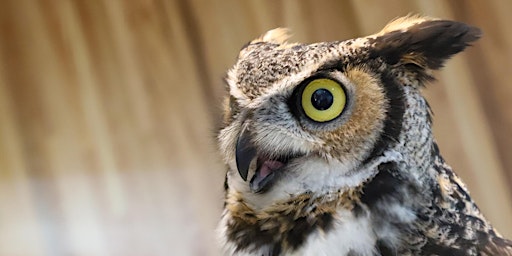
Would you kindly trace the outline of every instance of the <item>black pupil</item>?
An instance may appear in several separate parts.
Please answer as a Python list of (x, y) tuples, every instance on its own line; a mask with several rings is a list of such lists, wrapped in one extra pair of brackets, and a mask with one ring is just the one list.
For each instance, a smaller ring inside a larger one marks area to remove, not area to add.
[(333, 103), (333, 96), (329, 90), (325, 89), (318, 89), (312, 94), (311, 99), (312, 104), (316, 109), (321, 110), (325, 110), (329, 108), (330, 108)]

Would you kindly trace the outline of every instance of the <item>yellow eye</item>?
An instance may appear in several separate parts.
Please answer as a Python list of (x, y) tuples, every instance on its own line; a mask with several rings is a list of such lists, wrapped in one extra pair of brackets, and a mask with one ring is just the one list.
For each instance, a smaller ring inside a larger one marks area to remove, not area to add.
[(319, 122), (326, 122), (332, 120), (341, 114), (346, 104), (346, 95), (340, 84), (330, 79), (320, 78), (321, 79), (316, 79), (307, 84), (302, 93), (302, 97), (301, 101), (302, 107), (306, 115), (313, 120)]

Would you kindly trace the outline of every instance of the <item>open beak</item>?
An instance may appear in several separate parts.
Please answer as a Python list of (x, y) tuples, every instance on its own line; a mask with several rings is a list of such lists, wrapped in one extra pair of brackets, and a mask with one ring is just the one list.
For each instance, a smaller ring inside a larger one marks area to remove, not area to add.
[(254, 193), (263, 193), (269, 189), (281, 175), (282, 171), (290, 160), (300, 156), (298, 155), (287, 155), (279, 157), (275, 157), (271, 158), (267, 155), (257, 151), (256, 147), (251, 140), (252, 133), (245, 127), (244, 127), (238, 138), (236, 146), (236, 163), (239, 174), (244, 181), (248, 181), (249, 170), (251, 166), (255, 167), (253, 175), (250, 180), (249, 184), (250, 190)]
[(243, 180), (247, 181), (248, 174), (250, 165), (252, 161), (256, 156), (257, 152), (253, 144), (252, 144), (249, 131), (244, 127), (237, 141), (236, 148), (236, 162), (238, 171)]

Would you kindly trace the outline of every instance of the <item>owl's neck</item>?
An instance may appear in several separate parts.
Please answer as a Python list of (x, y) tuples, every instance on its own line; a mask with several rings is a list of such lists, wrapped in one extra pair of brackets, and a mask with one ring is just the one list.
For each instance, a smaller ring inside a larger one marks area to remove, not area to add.
[[(416, 202), (410, 196), (418, 191), (413, 183), (408, 183), (410, 179), (407, 175), (402, 177), (398, 170), (398, 166), (394, 161), (398, 156), (387, 152), (373, 168), (379, 171), (357, 186), (321, 193), (305, 192), (301, 194), (290, 196), (288, 200), (277, 201), (270, 206), (259, 210), (249, 206), (241, 192), (228, 191), (226, 205), (220, 225), (220, 231), (227, 254), (234, 255), (278, 255), (293, 252), (299, 255), (314, 255), (318, 253), (317, 249), (329, 250), (328, 255), (348, 255), (354, 253), (361, 255), (373, 255), (377, 240), (381, 239), (387, 243), (392, 244), (399, 240), (400, 233), (394, 226), (407, 225), (414, 220), (414, 215), (409, 207), (411, 202)], [(392, 194), (397, 198), (404, 198), (396, 203), (387, 202), (384, 198)], [(372, 216), (378, 216), (379, 224), (372, 227)], [(388, 223), (394, 223), (392, 228)]]

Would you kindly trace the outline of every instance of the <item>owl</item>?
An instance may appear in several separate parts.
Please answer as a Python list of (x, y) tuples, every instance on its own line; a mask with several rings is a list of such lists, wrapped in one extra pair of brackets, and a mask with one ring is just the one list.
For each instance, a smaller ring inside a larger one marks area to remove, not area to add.
[(235, 65), (227, 72), (226, 79), (229, 96), (226, 100), (223, 126), (218, 134), (219, 150), (227, 167), (224, 208), (218, 229), (224, 255), (512, 255), (512, 241), (503, 238), (482, 215), (462, 181), (444, 161), (432, 133), (432, 112), (420, 89), (433, 78), (432, 71), (441, 68), (447, 59), (463, 50), (482, 35), (479, 29), (460, 22), (410, 15), (392, 21), (376, 34), (350, 40), (309, 44), (289, 43), (287, 29), (274, 29), (247, 44), (240, 52)]

